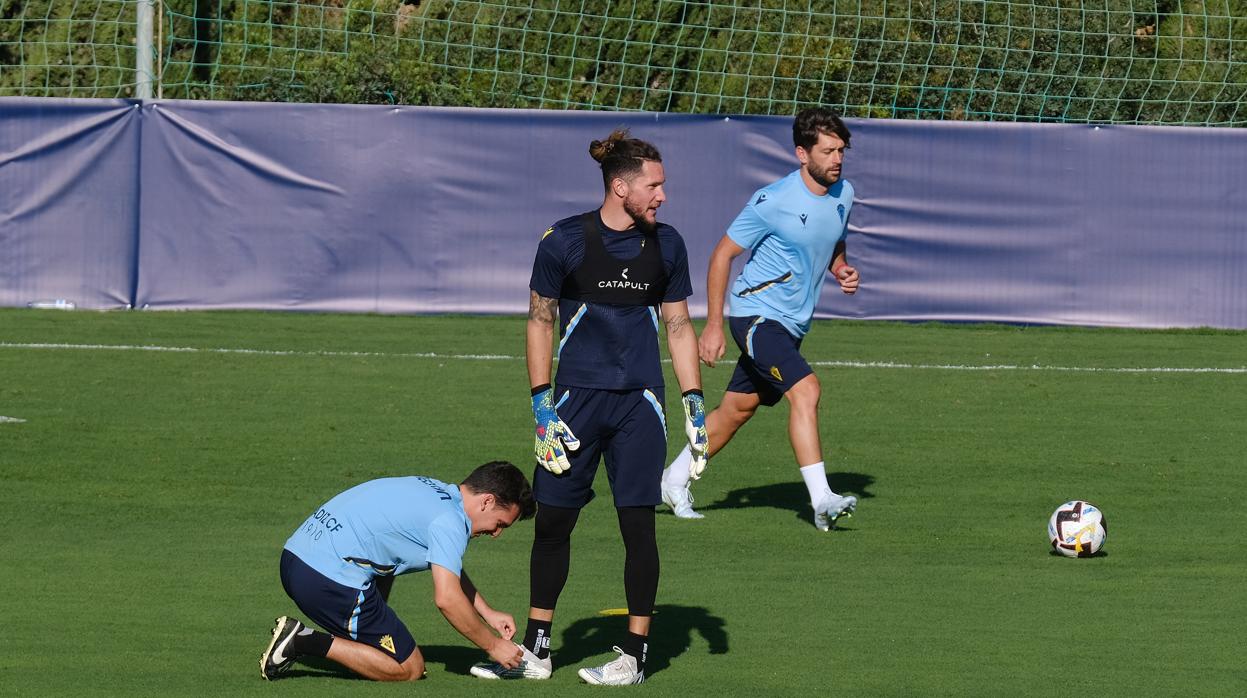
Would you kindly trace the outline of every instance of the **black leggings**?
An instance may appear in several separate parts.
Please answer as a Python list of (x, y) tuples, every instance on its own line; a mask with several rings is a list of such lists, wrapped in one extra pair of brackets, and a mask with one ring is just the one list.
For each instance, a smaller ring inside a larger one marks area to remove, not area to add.
[[(539, 506), (535, 521), (534, 540), (530, 560), (530, 605), (535, 608), (554, 610), (567, 580), (570, 561), (570, 537), (579, 517), (580, 509), (557, 507), (543, 504)], [(629, 615), (640, 616), (652, 616), (656, 597), (659, 577), (659, 558), (655, 530), (655, 507), (621, 507), (617, 509), (620, 530), (627, 551), (624, 570), (624, 582)]]

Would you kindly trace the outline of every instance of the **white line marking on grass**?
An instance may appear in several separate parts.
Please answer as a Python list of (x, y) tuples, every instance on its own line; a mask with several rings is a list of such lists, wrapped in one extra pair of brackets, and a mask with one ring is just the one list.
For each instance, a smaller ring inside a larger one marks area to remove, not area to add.
[(0, 415), (0, 423), (25, 423), (27, 420), (19, 418), (13, 417), (4, 416)]
[(478, 360), (518, 360), (522, 357), (506, 355), (475, 354), (443, 354), (432, 352), (405, 353), (371, 352), (268, 350), (236, 348), (215, 348), (173, 347), (150, 345), (55, 344), (51, 343), (14, 343), (0, 342), (0, 348), (130, 351), (186, 353), (212, 353), (281, 356), (374, 357), (419, 358)]
[[(430, 352), (381, 352), (270, 350), (235, 348), (206, 348), (145, 345), (66, 344), (62, 343), (16, 343), (0, 342), (0, 348), (70, 350), (131, 351), (189, 353), (208, 353), (279, 356), (363, 357), (420, 358), (451, 360), (520, 361), (525, 357), (511, 355), (487, 354), (457, 354)], [(1247, 374), (1247, 367), (1081, 367), (1075, 366), (994, 364), (990, 365), (926, 364), (879, 361), (810, 361), (811, 366), (824, 367), (909, 370), (988, 371), (1032, 371), (1122, 373), (1202, 373)]]
[(812, 366), (855, 368), (908, 369), (967, 371), (1005, 371), (1009, 370), (1026, 371), (1133, 373), (1212, 373), (1247, 374), (1247, 367), (1092, 367), (1082, 367), (1039, 365), (1009, 365), (1005, 364), (991, 365), (914, 364), (889, 362), (817, 361), (811, 361)]

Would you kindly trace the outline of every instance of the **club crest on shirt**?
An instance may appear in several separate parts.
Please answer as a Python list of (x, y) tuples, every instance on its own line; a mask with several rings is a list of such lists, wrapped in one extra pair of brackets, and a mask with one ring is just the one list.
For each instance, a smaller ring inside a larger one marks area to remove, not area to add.
[(839, 215), (841, 222), (843, 223), (845, 219), (845, 206), (842, 204), (837, 204), (837, 211)]

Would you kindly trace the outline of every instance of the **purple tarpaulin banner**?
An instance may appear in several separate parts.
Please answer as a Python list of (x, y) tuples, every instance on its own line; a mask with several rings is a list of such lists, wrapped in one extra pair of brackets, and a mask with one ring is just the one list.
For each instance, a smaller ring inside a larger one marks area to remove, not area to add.
[(0, 98), (0, 306), (19, 306), (62, 299), (90, 308), (124, 308), (132, 301), (135, 282), (138, 220), (139, 124), (137, 104), (121, 100), (57, 100), (26, 98)]
[[(448, 312), (519, 313), (527, 311), (527, 283), (537, 240), (554, 220), (599, 206), (604, 186), (587, 146), (621, 124), (661, 148), (666, 169), (668, 201), (659, 214), (686, 237), (694, 282), (693, 312), (705, 314), (704, 271), (713, 246), (754, 190), (795, 169), (789, 118), (693, 115), (184, 101), (61, 100), (0, 98), (0, 306), (64, 296), (82, 307), (235, 308), (397, 313)], [(873, 120), (848, 120), (854, 136), (844, 169), (859, 197), (850, 220), (849, 257), (862, 273), (862, 290), (848, 298), (829, 283), (818, 306), (818, 317), (1163, 327), (1210, 326), (1247, 329), (1247, 202), (1235, 189), (1247, 179), (1247, 131), (1233, 129)]]
[(588, 155), (589, 143), (623, 124), (664, 151), (670, 201), (659, 214), (686, 234), (696, 275), (703, 275), (710, 249), (755, 185), (772, 172), (790, 169), (787, 152), (771, 140), (753, 137), (753, 121), (718, 117), (254, 103), (162, 102), (144, 107), (140, 270), (137, 305), (152, 308), (262, 308), (397, 313), (442, 312), (526, 312), (532, 259), (540, 236), (557, 219), (598, 207), (604, 194), (599, 167)]
[(829, 315), (878, 319), (976, 321), (1147, 327), (1247, 327), (1247, 196), (1238, 191), (1247, 180), (1247, 129), (894, 121), (855, 121), (853, 154), (845, 169), (857, 192), (849, 250), (863, 274), (862, 290), (847, 303), (825, 292), (820, 309)]

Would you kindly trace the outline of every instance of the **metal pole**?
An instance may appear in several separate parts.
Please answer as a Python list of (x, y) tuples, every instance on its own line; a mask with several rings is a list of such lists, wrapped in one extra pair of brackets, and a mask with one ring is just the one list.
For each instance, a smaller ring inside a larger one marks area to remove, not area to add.
[(163, 75), (163, 66), (162, 62), (163, 54), (163, 18), (164, 16), (162, 0), (156, 0), (156, 11), (155, 15), (157, 23), (157, 28), (155, 49), (156, 69), (156, 99), (163, 99), (163, 80), (159, 77)]
[(147, 100), (152, 98), (152, 84), (154, 80), (153, 59), (155, 52), (153, 37), (154, 21), (154, 0), (137, 0), (136, 67), (136, 81), (135, 98)]

